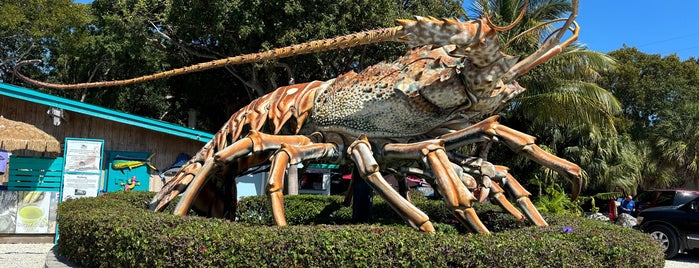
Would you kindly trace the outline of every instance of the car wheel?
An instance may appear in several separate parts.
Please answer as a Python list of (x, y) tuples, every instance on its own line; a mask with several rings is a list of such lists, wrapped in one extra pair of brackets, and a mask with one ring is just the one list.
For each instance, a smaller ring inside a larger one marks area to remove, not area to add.
[(651, 227), (647, 229), (647, 233), (649, 233), (652, 238), (660, 243), (661, 247), (664, 251), (666, 259), (670, 259), (674, 257), (678, 254), (679, 248), (679, 243), (678, 239), (673, 230), (665, 226), (661, 225), (657, 225)]

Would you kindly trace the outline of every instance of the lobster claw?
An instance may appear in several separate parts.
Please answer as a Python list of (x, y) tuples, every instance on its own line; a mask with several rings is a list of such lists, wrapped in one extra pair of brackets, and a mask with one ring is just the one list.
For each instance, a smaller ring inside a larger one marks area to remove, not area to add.
[(492, 186), (492, 182), (489, 176), (482, 176), (481, 179), (481, 186), (479, 187), (479, 191), (478, 202), (482, 203), (484, 202), (486, 198), (488, 198), (490, 194), (490, 190)]
[(490, 193), (490, 187), (479, 187), (477, 196), (479, 204), (480, 203), (482, 203), (489, 197)]

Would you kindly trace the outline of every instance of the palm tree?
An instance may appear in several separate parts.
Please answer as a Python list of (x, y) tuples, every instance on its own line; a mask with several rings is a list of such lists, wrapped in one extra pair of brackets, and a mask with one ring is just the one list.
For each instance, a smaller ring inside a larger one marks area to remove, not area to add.
[(678, 176), (673, 181), (665, 182), (668, 184), (660, 186), (668, 186), (682, 182), (685, 187), (692, 188), (699, 187), (699, 124), (699, 104), (695, 103), (684, 104), (684, 109), (679, 110), (684, 114), (669, 115), (667, 121), (662, 121), (657, 127), (664, 130), (656, 134), (655, 140), (657, 148), (661, 148), (661, 158), (666, 166), (673, 168)]
[[(575, 43), (569, 46), (557, 56), (540, 65), (518, 79), (519, 83), (528, 90), (516, 98), (503, 110), (506, 123), (516, 128), (539, 136), (538, 142), (542, 148), (579, 164), (584, 170), (583, 177), (595, 189), (611, 190), (616, 186), (634, 190), (641, 180), (638, 164), (640, 160), (635, 150), (639, 150), (628, 138), (617, 136), (615, 126), (616, 115), (621, 112), (621, 104), (610, 92), (594, 83), (599, 77), (598, 71), (613, 68), (616, 62), (606, 54), (586, 49), (583, 44)], [(507, 54), (525, 56), (531, 54), (554, 29), (553, 25), (544, 23), (567, 15), (572, 7), (569, 0), (530, 0), (521, 23), (509, 31), (501, 34), (501, 43), (506, 45), (505, 50)], [(487, 13), (497, 25), (505, 25), (514, 20), (519, 13), (523, 0), (478, 0), (470, 11), (483, 16)], [(514, 172), (528, 175), (530, 179), (552, 183), (558, 182), (558, 174), (549, 170), (541, 168), (522, 158), (502, 156), (504, 161), (510, 162)], [(636, 156), (627, 159), (621, 156)]]

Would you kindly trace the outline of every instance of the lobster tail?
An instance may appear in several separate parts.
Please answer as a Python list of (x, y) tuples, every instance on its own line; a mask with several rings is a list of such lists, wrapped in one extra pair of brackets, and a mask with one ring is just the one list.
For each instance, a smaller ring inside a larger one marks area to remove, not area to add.
[[(321, 82), (316, 81), (308, 83), (291, 85), (282, 87), (255, 100), (235, 113), (231, 117), (215, 135), (213, 139), (209, 142), (165, 185), (161, 191), (152, 201), (151, 209), (161, 211), (176, 196), (184, 191), (205, 165), (206, 161), (251, 131), (259, 131), (264, 128), (277, 134), (283, 130), (285, 125), (289, 127), (288, 131), (295, 134), (299, 132), (312, 111), (315, 94), (318, 88), (326, 87), (328, 82)], [(291, 121), (292, 117), (296, 119)]]
[(327, 86), (328, 82), (323, 82), (315, 81), (313, 82), (286, 86), (278, 89), (255, 100), (235, 113), (217, 134), (216, 137), (218, 139), (216, 145), (218, 151), (229, 145), (227, 141), (234, 141), (246, 134), (246, 130), (252, 130), (259, 131), (266, 127), (271, 132), (274, 134), (281, 132), (284, 126), (289, 126), (288, 132), (298, 134), (305, 122), (311, 114), (315, 93), (318, 88)]

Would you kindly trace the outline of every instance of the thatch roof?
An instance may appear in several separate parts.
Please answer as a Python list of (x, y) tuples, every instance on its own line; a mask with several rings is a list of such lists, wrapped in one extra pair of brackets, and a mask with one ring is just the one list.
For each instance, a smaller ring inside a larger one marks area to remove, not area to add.
[(7, 119), (0, 115), (0, 150), (12, 151), (17, 150), (29, 150), (39, 152), (60, 153), (61, 149), (60, 142), (54, 137), (33, 125)]

